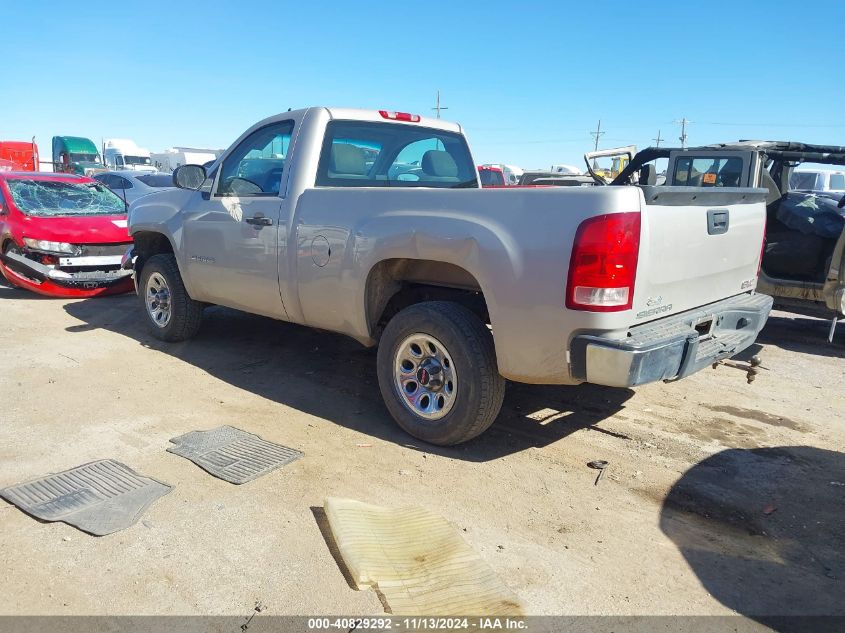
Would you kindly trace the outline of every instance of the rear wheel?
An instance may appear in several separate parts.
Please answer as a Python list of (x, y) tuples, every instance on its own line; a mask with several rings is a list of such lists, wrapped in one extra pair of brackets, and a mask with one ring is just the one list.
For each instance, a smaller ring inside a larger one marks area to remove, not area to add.
[(199, 329), (202, 320), (203, 304), (190, 298), (182, 281), (175, 258), (172, 254), (159, 254), (151, 257), (143, 266), (139, 281), (139, 296), (148, 322), (155, 337), (168, 342), (184, 341), (194, 336)]
[(484, 323), (464, 306), (449, 302), (427, 302), (410, 306), (392, 318), (383, 332), (378, 351), (378, 375), (381, 392), (387, 408), (400, 426), (414, 437), (437, 445), (453, 445), (469, 440), (485, 431), (497, 417), (503, 401), (505, 382), (498, 372), (492, 336)]

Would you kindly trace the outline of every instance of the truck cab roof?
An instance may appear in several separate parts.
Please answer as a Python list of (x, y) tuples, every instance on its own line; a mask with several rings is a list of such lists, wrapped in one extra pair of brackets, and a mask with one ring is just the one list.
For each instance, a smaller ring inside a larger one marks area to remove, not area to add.
[(57, 144), (63, 147), (64, 150), (73, 153), (99, 153), (94, 143), (89, 139), (84, 137), (64, 136), (53, 136), (53, 142), (54, 148)]
[(254, 127), (285, 120), (292, 117), (297, 118), (302, 116), (310, 110), (320, 108), (326, 111), (331, 119), (379, 122), (392, 122), (413, 125), (457, 133), (462, 133), (462, 129), (459, 124), (436, 118), (424, 117), (420, 115), (386, 110), (375, 110), (352, 108), (320, 106), (313, 106), (295, 110), (291, 110), (266, 118)]

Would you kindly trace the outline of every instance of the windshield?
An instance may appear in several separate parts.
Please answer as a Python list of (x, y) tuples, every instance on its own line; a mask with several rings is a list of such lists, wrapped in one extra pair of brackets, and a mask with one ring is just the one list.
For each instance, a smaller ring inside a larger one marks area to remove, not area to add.
[(40, 217), (63, 216), (122, 215), (126, 213), (125, 203), (110, 190), (99, 182), (50, 181), (27, 179), (9, 179), (7, 184), (14, 202), (20, 211), (27, 215)]
[(482, 186), (504, 186), (505, 183), (503, 175), (501, 171), (486, 169), (479, 169), (479, 174)]
[(100, 158), (98, 154), (82, 153), (70, 153), (70, 161), (75, 163), (86, 162), (91, 162), (100, 163)]
[(466, 143), (462, 135), (455, 133), (412, 125), (335, 120), (328, 124), (316, 181), (317, 186), (344, 187), (403, 187), (478, 188), (478, 176)]
[(149, 157), (137, 156), (124, 155), (123, 157), (125, 165), (151, 165), (151, 161)]
[(136, 179), (148, 186), (153, 187), (173, 187), (173, 177), (169, 174), (146, 174), (148, 175), (137, 176)]

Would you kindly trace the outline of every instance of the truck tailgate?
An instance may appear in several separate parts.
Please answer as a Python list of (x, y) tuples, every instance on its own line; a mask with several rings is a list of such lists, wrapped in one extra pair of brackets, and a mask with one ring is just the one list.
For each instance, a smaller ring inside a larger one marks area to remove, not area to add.
[(642, 228), (639, 261), (633, 303), (636, 322), (641, 323), (697, 307), (751, 290), (755, 286), (764, 234), (766, 213), (764, 189), (736, 188), (709, 189), (689, 187), (643, 186), (642, 191), (641, 218)]

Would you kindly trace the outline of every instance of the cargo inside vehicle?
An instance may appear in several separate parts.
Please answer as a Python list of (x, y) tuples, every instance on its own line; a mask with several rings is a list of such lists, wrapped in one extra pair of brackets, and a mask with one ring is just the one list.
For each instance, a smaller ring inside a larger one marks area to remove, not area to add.
[(831, 266), (833, 254), (837, 243), (845, 228), (845, 211), (839, 203), (845, 202), (845, 191), (816, 189), (816, 172), (803, 172), (796, 170), (790, 175), (788, 192), (767, 205), (767, 240), (761, 269), (769, 276), (782, 279), (823, 283)]

